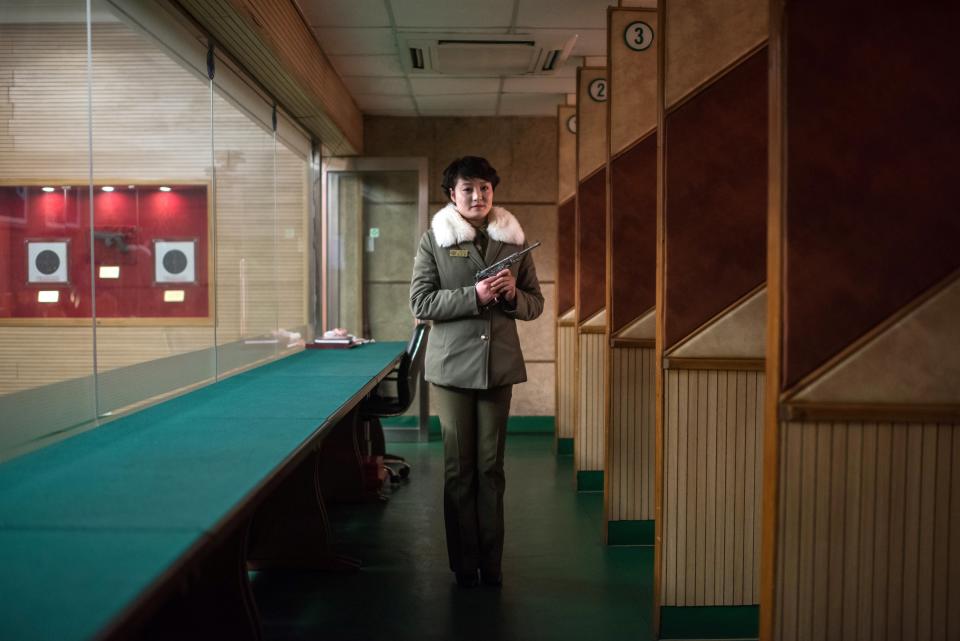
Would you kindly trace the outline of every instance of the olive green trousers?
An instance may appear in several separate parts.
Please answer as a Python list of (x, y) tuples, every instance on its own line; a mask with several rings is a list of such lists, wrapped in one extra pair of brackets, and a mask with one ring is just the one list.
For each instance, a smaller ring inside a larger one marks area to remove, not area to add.
[(512, 385), (483, 390), (453, 388), (434, 385), (433, 390), (442, 430), (444, 451), (444, 519), (450, 568), (455, 572), (470, 572), (479, 569), (492, 574), (500, 574), (504, 535), (503, 500), (505, 486), (504, 463), (504, 446), (512, 392)]

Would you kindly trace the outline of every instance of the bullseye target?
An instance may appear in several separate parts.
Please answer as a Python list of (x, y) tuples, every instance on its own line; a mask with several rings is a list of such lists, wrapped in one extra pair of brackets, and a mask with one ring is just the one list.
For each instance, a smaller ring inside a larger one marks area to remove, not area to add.
[(68, 241), (27, 241), (28, 283), (69, 283), (68, 262)]
[(155, 283), (196, 283), (195, 251), (196, 241), (181, 241), (157, 240), (154, 243), (155, 267)]

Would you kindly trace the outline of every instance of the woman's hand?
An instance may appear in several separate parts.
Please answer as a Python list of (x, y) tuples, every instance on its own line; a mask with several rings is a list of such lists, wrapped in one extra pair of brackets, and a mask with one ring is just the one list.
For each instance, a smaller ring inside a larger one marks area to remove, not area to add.
[(499, 274), (477, 282), (475, 286), (477, 294), (478, 301), (481, 306), (485, 306), (497, 301), (497, 293), (491, 286), (492, 282), (497, 278)]
[(504, 269), (489, 279), (490, 283), (490, 288), (495, 293), (496, 297), (512, 303), (516, 297), (516, 280), (509, 269)]

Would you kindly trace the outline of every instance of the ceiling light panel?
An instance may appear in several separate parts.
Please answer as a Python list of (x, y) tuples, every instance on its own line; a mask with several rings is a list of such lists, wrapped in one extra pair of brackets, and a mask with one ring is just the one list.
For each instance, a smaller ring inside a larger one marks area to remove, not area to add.
[(337, 27), (391, 27), (384, 0), (296, 0), (310, 26)]
[(392, 30), (388, 28), (315, 28), (314, 32), (321, 47), (327, 55), (391, 55), (396, 53), (396, 41)]
[(365, 76), (388, 77), (402, 77), (404, 73), (397, 56), (386, 56), (377, 55), (373, 56), (330, 56), (331, 61), (340, 76)]
[(500, 89), (500, 80), (496, 78), (423, 78), (415, 77), (410, 80), (414, 93), (418, 95), (465, 94), (497, 93)]
[(517, 26), (524, 27), (589, 29), (606, 29), (607, 6), (617, 6), (617, 0), (519, 0), (519, 9), (517, 17)]
[(486, 0), (482, 2), (449, 2), (449, 0), (390, 0), (397, 26), (401, 28), (418, 27), (474, 28), (495, 27), (509, 27), (512, 23), (514, 0)]

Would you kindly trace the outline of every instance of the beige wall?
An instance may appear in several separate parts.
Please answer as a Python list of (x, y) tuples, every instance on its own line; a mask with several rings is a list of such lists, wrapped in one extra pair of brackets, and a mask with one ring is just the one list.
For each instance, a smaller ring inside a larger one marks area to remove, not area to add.
[[(519, 324), (518, 328), (527, 366), (528, 382), (515, 388), (511, 412), (515, 415), (553, 415), (555, 411), (555, 312), (557, 179), (558, 137), (556, 117), (436, 117), (402, 118), (367, 116), (364, 122), (365, 155), (373, 157), (398, 156), (427, 157), (429, 164), (430, 217), (447, 202), (440, 186), (443, 169), (455, 158), (467, 155), (484, 156), (497, 170), (502, 180), (495, 193), (495, 204), (504, 207), (517, 216), (530, 241), (540, 240), (544, 245), (535, 251), (536, 267), (545, 299), (544, 314), (536, 321)], [(396, 265), (398, 273), (409, 274), (411, 262)]]

